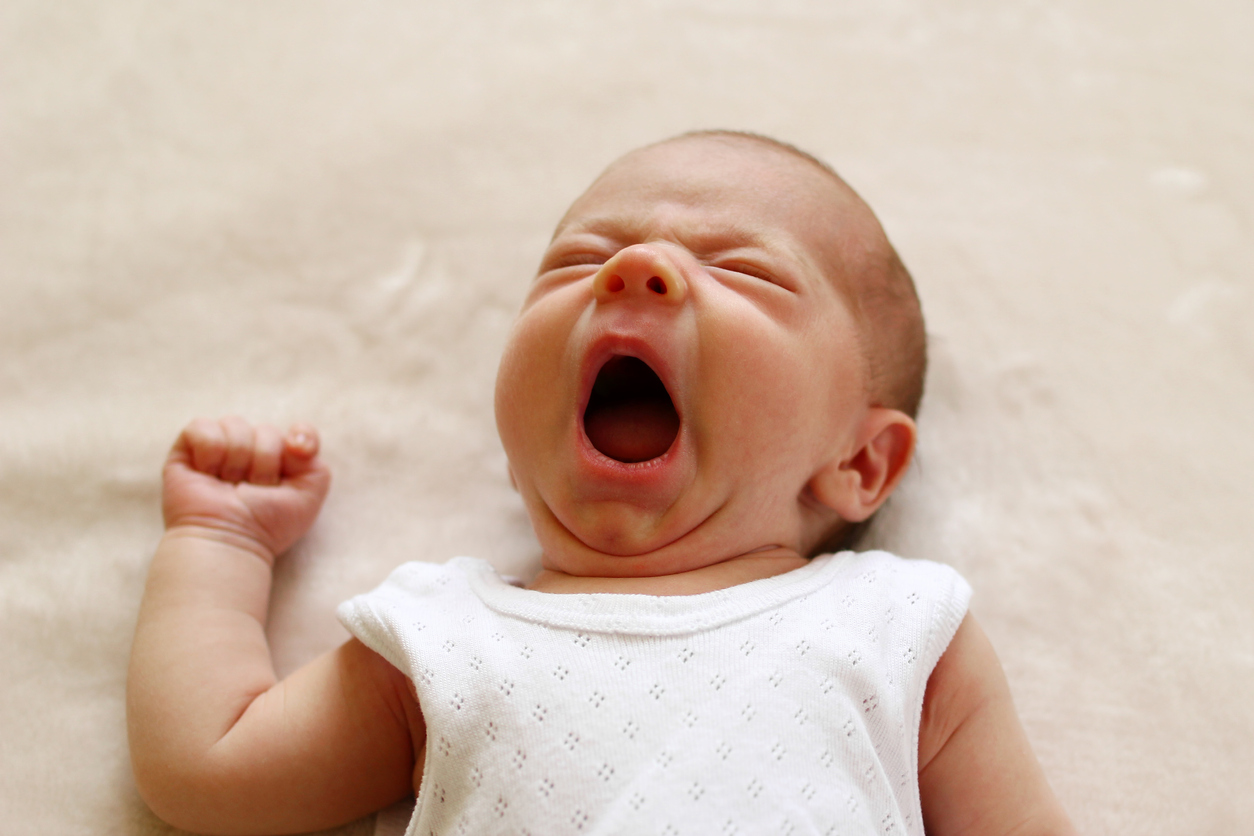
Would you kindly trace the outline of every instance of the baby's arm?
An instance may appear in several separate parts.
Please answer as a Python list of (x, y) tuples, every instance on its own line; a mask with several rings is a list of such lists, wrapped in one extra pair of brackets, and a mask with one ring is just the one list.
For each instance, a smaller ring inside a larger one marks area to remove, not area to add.
[(172, 449), (164, 469), (163, 502), (166, 531), (151, 565), (138, 622), (128, 678), (128, 725), (133, 768), (141, 795), (161, 818), (186, 829), (207, 833), (291, 833), (336, 825), (384, 806), (410, 793), (416, 748), (426, 733), (403, 674), (354, 639), (277, 683), (264, 630), (274, 558), (291, 546), (313, 523), (330, 484), (329, 470), (318, 458), (318, 437), (311, 428), (295, 428), (285, 436), (275, 429), (231, 418), (220, 421), (197, 420), (186, 428)]
[(989, 641), (975, 620), (968, 614), (928, 680), (920, 732), (919, 783), (925, 826), (929, 836), (1010, 836), (1070, 836), (1076, 832), (1048, 784), (1015, 712), (1005, 675)]

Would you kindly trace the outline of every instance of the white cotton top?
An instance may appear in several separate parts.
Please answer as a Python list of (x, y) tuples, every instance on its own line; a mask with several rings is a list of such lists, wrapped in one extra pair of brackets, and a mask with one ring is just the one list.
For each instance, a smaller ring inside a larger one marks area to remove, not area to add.
[(337, 612), (347, 629), (412, 679), (428, 730), (424, 772), (408, 835), (483, 834), (663, 834), (671, 836), (694, 834), (923, 834), (917, 779), (918, 733), (926, 681), (966, 612), (971, 587), (950, 567), (874, 551), (820, 556), (798, 570), (719, 591), (691, 596), (544, 593), (512, 587), (484, 561), (460, 556), (443, 565), (411, 562), (400, 567), (377, 589), (343, 603)]

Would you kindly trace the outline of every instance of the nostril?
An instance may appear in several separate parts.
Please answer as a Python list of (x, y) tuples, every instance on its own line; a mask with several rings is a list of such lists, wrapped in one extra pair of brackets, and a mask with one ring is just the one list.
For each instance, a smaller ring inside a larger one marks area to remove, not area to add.
[(617, 275), (611, 275), (607, 281), (606, 287), (611, 292), (618, 292), (624, 289), (625, 283), (621, 277)]
[(667, 292), (667, 288), (665, 282), (659, 277), (653, 275), (646, 283), (647, 288), (651, 291), (664, 296)]

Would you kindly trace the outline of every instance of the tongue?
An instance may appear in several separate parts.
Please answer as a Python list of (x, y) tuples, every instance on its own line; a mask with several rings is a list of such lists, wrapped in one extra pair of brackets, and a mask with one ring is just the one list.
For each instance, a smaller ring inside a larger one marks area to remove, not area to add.
[(661, 456), (668, 450), (678, 433), (680, 421), (672, 402), (660, 380), (646, 364), (636, 358), (616, 357), (607, 362), (599, 374), (584, 415), (585, 432), (595, 448), (610, 458), (629, 463), (645, 461)]
[(650, 460), (664, 454), (670, 446), (677, 433), (678, 421), (673, 408), (665, 408), (653, 403), (631, 403), (588, 412), (585, 417), (585, 429), (594, 447), (604, 454), (619, 461), (632, 463)]

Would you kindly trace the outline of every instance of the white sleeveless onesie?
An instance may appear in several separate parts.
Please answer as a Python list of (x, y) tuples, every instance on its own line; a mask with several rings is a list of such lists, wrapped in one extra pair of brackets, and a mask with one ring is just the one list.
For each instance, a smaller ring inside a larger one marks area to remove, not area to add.
[(918, 730), (926, 681), (966, 612), (971, 589), (955, 571), (941, 564), (901, 559), (885, 552), (843, 553), (818, 557), (796, 571), (711, 593), (671, 597), (613, 594), (550, 594), (514, 588), (483, 561), (460, 556), (443, 565), (411, 562), (400, 567), (377, 589), (343, 603), (337, 612), (347, 629), (412, 679), (428, 730), (425, 768), (408, 836), (467, 834), (658, 834), (664, 836), (791, 834), (923, 834), (917, 779)]

